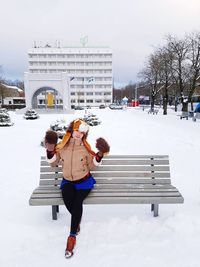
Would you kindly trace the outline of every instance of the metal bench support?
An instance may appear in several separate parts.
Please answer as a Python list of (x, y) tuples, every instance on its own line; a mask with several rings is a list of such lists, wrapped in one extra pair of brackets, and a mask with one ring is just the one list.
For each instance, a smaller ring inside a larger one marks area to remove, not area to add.
[(151, 207), (152, 212), (153, 210), (154, 216), (155, 217), (157, 217), (159, 215), (158, 212), (159, 208), (159, 204), (152, 204)]
[(59, 206), (55, 205), (53, 205), (52, 208), (52, 218), (53, 220), (57, 220), (57, 214), (59, 211)]
[(55, 206), (57, 207), (57, 213), (59, 213), (59, 205)]

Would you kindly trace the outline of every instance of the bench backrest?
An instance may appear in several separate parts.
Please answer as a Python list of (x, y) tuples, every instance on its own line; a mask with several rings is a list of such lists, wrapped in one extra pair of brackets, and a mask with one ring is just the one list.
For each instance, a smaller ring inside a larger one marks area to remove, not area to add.
[[(98, 166), (91, 172), (98, 184), (115, 184), (145, 184), (171, 184), (170, 175), (169, 160), (167, 155), (127, 155), (110, 155), (104, 158), (103, 157), (102, 165)], [(46, 161), (45, 157), (41, 157), (40, 180), (40, 186), (55, 186), (60, 185), (62, 178), (62, 170), (61, 166), (55, 167), (50, 167)]]

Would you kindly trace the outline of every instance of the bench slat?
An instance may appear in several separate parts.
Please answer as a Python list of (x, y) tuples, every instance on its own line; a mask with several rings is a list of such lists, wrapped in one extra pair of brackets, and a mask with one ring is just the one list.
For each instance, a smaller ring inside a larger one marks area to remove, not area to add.
[[(169, 160), (167, 159), (158, 159), (154, 160), (138, 159), (110, 159), (106, 158), (102, 160), (102, 165), (140, 165), (150, 165), (148, 166), (155, 165), (169, 165)], [(49, 166), (49, 165), (46, 161), (42, 161), (44, 162), (41, 162), (41, 166)]]
[[(128, 197), (89, 197), (89, 196), (84, 200), (84, 204), (154, 204), (159, 203), (157, 204), (162, 204), (167, 203), (165, 204), (178, 203), (183, 203), (183, 198), (182, 196), (176, 197), (136, 197), (132, 198)], [(44, 206), (51, 205), (64, 205), (63, 200), (60, 196), (60, 198), (48, 199), (35, 199), (31, 198), (29, 202), (30, 205), (34, 206), (39, 206), (46, 205)]]
[[(109, 155), (111, 154), (107, 155), (104, 159), (104, 160), (113, 158), (114, 159), (127, 159), (131, 158), (136, 159), (140, 159), (144, 158), (145, 159), (163, 159), (163, 158), (167, 159), (170, 157), (167, 155)], [(44, 161), (46, 161), (46, 156), (41, 156), (41, 160)]]
[[(144, 171), (154, 172), (157, 171), (169, 171), (169, 166), (148, 166), (142, 165), (142, 166), (120, 165), (102, 165), (98, 167), (93, 170), (106, 171), (141, 171), (139, 172)], [(46, 173), (51, 172), (51, 173), (58, 172), (62, 172), (62, 167), (54, 167), (52, 170), (52, 167), (48, 166), (47, 167), (43, 166), (40, 168), (40, 172), (42, 173)]]
[(157, 159), (155, 160), (145, 159), (147, 160), (139, 159), (109, 159), (105, 158), (102, 163), (104, 165), (169, 165), (169, 160), (161, 159), (162, 160)]
[[(165, 188), (161, 189), (154, 186), (154, 188), (127, 188), (102, 188), (96, 187), (91, 191), (94, 192), (177, 192), (177, 189), (175, 188)], [(35, 189), (33, 193), (36, 194), (56, 193), (60, 193), (62, 191), (58, 188), (57, 190), (53, 188), (43, 189), (39, 188), (41, 189)]]
[[(119, 183), (122, 184), (126, 183), (131, 184), (153, 184), (151, 183), (160, 184), (169, 184), (171, 183), (170, 179), (164, 178), (156, 178), (152, 180), (151, 178), (145, 178), (147, 179), (139, 178), (130, 178), (124, 177), (122, 178), (118, 177), (114, 177), (106, 179), (107, 178), (101, 177), (102, 178), (98, 177), (100, 178), (96, 178), (94, 179), (98, 182), (96, 183), (100, 183), (107, 184), (105, 183), (115, 184)], [(40, 185), (60, 185), (62, 179), (57, 179), (59, 180), (40, 180)]]
[[(144, 185), (126, 184), (127, 185), (119, 184), (99, 184), (95, 184), (93, 191), (95, 190), (102, 191), (115, 191), (113, 190), (120, 191), (147, 191), (151, 192), (156, 191), (176, 191), (178, 190), (174, 187), (170, 185), (150, 185), (148, 184)], [(56, 186), (50, 186), (46, 187), (44, 186), (40, 186), (34, 190), (34, 193), (41, 193), (56, 192), (60, 192), (60, 190), (59, 186), (55, 187)]]
[[(169, 196), (174, 197), (180, 196), (180, 193), (176, 192), (99, 192), (93, 191), (87, 196), (90, 197), (103, 197), (101, 198), (110, 197), (110, 198), (117, 197), (131, 197), (129, 198), (136, 197), (165, 197)], [(61, 193), (57, 192), (54, 193), (49, 193), (45, 195), (45, 198), (55, 198), (62, 197)], [(33, 200), (35, 198), (39, 199), (40, 198), (44, 198), (44, 194), (33, 194), (32, 196)]]
[[(110, 172), (96, 171), (92, 171), (91, 174), (95, 177), (93, 178), (104, 177), (130, 177), (134, 178), (139, 177), (137, 178), (143, 177), (143, 178), (147, 177), (151, 178), (153, 177), (158, 178), (168, 178), (170, 177), (170, 173), (166, 172), (160, 172), (162, 173), (155, 172), (157, 173), (133, 172), (128, 171), (120, 172)], [(47, 179), (63, 178), (63, 174), (62, 173), (54, 174), (47, 173), (42, 173), (40, 176), (40, 180)]]

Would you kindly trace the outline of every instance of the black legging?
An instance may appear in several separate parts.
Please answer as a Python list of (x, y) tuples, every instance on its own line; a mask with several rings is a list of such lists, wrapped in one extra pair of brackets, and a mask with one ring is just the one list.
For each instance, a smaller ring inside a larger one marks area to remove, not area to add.
[(92, 189), (86, 189), (76, 190), (75, 185), (71, 184), (65, 184), (62, 189), (62, 196), (66, 207), (70, 213), (71, 215), (71, 226), (70, 233), (72, 234), (76, 234), (78, 226), (80, 223), (82, 215), (83, 209), (83, 201), (87, 196), (91, 190)]

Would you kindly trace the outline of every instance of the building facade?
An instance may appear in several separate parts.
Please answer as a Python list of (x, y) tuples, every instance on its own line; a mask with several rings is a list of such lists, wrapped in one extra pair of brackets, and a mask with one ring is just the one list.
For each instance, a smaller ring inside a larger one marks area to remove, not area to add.
[(53, 94), (53, 105), (58, 108), (64, 106), (67, 108), (72, 108), (77, 106), (86, 107), (97, 107), (103, 104), (108, 105), (112, 102), (113, 90), (112, 52), (110, 48), (78, 47), (50, 47), (49, 45), (44, 47), (35, 47), (29, 50), (28, 55), (29, 68), (25, 75), (25, 92), (27, 104), (28, 107), (37, 108), (43, 108), (49, 105), (48, 100), (49, 94)]
[(25, 102), (24, 91), (20, 88), (16, 86), (12, 86), (5, 84), (0, 83), (0, 107), (10, 109), (17, 109), (24, 108), (25, 106)]

